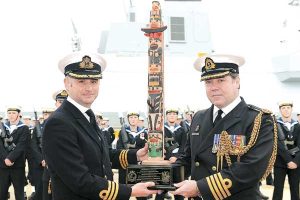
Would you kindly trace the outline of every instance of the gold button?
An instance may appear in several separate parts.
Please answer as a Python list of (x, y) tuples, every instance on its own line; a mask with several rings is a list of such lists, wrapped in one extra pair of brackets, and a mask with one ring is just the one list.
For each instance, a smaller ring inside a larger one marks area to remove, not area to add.
[(216, 166), (212, 166), (212, 170), (215, 171), (216, 171), (217, 167), (216, 169)]
[(195, 166), (197, 167), (201, 164), (199, 162), (195, 162)]

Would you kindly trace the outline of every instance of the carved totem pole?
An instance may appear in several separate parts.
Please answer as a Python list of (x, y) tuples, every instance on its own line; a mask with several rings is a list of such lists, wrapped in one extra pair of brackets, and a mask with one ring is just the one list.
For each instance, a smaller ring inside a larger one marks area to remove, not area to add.
[(148, 129), (149, 161), (153, 160), (157, 161), (159, 160), (163, 160), (164, 138), (164, 57), (163, 53), (164, 43), (164, 35), (163, 31), (167, 30), (167, 26), (163, 26), (161, 15), (160, 3), (157, 1), (152, 1), (152, 9), (150, 13), (150, 22), (147, 28), (143, 28), (142, 30), (149, 39), (148, 50), (149, 63), (148, 64), (148, 101), (147, 99), (148, 107)]

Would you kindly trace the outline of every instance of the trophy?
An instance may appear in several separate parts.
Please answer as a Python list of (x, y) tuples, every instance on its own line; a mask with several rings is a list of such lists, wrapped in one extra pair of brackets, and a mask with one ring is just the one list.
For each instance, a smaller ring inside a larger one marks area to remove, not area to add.
[(148, 153), (149, 159), (142, 162), (142, 165), (129, 165), (127, 169), (126, 183), (130, 186), (139, 182), (145, 182), (150, 181), (155, 182), (155, 185), (149, 189), (166, 190), (175, 190), (176, 188), (173, 183), (182, 181), (184, 178), (184, 171), (182, 166), (177, 166), (164, 159), (164, 148), (165, 144), (164, 135), (164, 57), (163, 53), (164, 43), (164, 32), (167, 28), (167, 26), (163, 26), (161, 15), (160, 3), (157, 1), (152, 1), (152, 8), (150, 12), (150, 22), (147, 28), (143, 28), (141, 29), (149, 39), (148, 48), (148, 55), (149, 59), (148, 68), (148, 97), (147, 101), (148, 107), (148, 145), (149, 149)]

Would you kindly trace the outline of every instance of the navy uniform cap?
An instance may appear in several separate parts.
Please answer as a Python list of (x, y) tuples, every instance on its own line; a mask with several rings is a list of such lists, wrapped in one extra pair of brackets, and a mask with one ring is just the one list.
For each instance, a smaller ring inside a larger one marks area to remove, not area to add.
[(103, 121), (109, 121), (109, 118), (105, 117), (103, 117)]
[(286, 100), (278, 102), (279, 109), (280, 108), (283, 106), (289, 106), (293, 107), (293, 102), (288, 100)]
[(192, 110), (187, 110), (186, 109), (185, 114), (194, 114), (194, 111)]
[(44, 107), (46, 108), (42, 108), (42, 113), (51, 113), (55, 111), (55, 109), (51, 107)]
[(239, 67), (243, 65), (245, 62), (244, 58), (239, 56), (224, 54), (200, 54), (196, 61), (195, 60), (194, 67), (195, 69), (202, 72), (201, 77), (201, 81), (217, 78), (220, 78), (232, 73), (233, 74), (239, 74)]
[(171, 108), (167, 108), (169, 109), (166, 109), (166, 114), (171, 113), (172, 113), (172, 112), (177, 114), (177, 116), (179, 112), (178, 109)]
[(68, 96), (68, 95), (67, 91), (63, 89), (64, 90), (59, 90), (54, 93), (53, 94), (52, 96), (55, 101), (60, 100), (65, 100)]
[(21, 111), (21, 106), (16, 105), (12, 105), (7, 107), (7, 112), (10, 111), (16, 111), (20, 113)]
[(61, 60), (60, 61), (58, 65), (60, 70), (65, 76), (69, 76), (73, 78), (80, 79), (101, 79), (102, 77), (102, 73), (106, 67), (106, 62), (105, 60), (100, 54), (96, 53), (90, 53), (84, 52), (78, 51), (80, 52), (74, 52), (66, 56)]
[(138, 116), (140, 116), (139, 112), (133, 111), (129, 111), (131, 112), (127, 112), (127, 117), (134, 116), (140, 117)]

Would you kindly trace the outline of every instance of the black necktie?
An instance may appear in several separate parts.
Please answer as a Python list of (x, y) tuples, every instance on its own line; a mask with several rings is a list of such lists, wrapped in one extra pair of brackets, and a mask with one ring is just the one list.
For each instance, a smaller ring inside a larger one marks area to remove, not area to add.
[(92, 110), (90, 109), (89, 108), (86, 112), (86, 113), (90, 118), (90, 123), (93, 127), (94, 128), (97, 130), (97, 127), (96, 118)]
[(102, 142), (103, 147), (102, 150), (104, 151), (103, 166), (102, 166), (107, 179), (109, 180), (113, 180), (113, 176), (111, 166), (109, 159), (108, 146), (106, 143), (106, 140), (101, 137), (101, 131), (96, 122), (96, 118), (92, 110), (90, 109), (89, 108), (86, 112), (86, 113), (90, 118), (90, 123), (96, 131), (98, 135), (97, 135)]
[(222, 118), (222, 116), (223, 112), (220, 108), (218, 111), (218, 114), (213, 123), (214, 127)]

